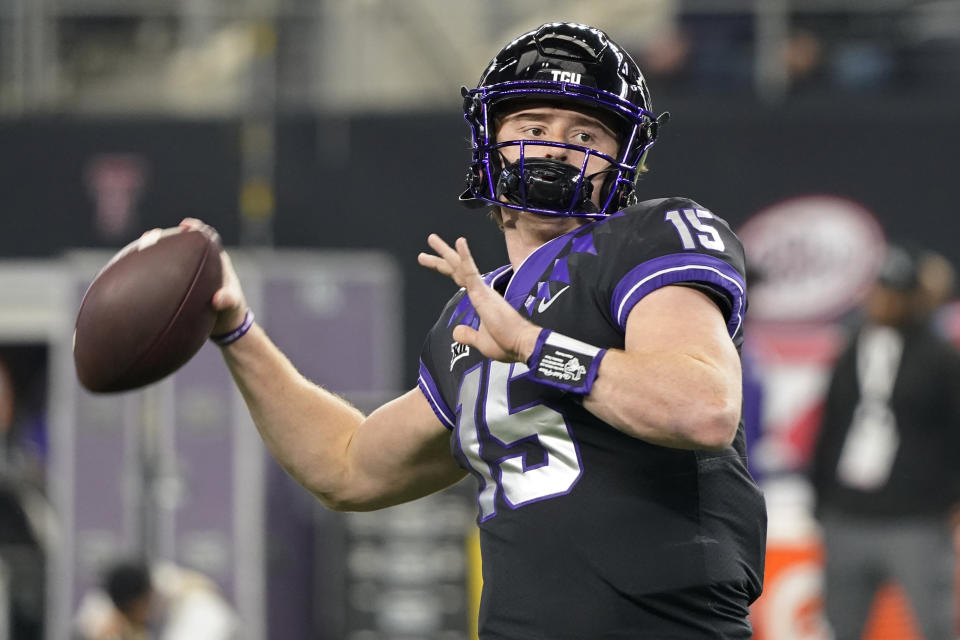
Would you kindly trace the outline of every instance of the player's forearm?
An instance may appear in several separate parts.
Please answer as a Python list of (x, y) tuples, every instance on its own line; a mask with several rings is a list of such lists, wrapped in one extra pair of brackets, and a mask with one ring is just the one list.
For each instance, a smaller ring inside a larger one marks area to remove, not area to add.
[(349, 442), (364, 416), (345, 400), (317, 386), (302, 376), (256, 324), (248, 334), (222, 351), (226, 363), (246, 403), (255, 424), (272, 455), (292, 477), (326, 503), (334, 503), (349, 484), (348, 471), (350, 466), (347, 454)]
[(599, 418), (625, 433), (657, 445), (688, 449), (723, 449), (731, 443), (736, 433), (741, 409), (741, 394), (739, 370), (731, 371), (705, 357), (683, 354), (630, 353), (618, 350), (609, 350), (603, 360), (590, 394), (584, 397), (584, 407)]

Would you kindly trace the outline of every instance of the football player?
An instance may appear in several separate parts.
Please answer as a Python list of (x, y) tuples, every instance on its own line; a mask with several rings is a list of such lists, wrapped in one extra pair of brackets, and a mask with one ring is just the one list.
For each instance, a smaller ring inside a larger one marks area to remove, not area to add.
[(225, 285), (213, 297), (220, 316), (213, 334), (267, 444), (287, 470), (332, 509), (370, 510), (408, 501), (448, 487), (469, 473), (476, 478), (484, 582), (479, 631), (483, 639), (751, 638), (748, 607), (761, 591), (766, 518), (762, 496), (745, 468), (739, 350), (746, 302), (742, 245), (721, 218), (691, 199), (673, 197), (638, 202), (635, 191), (647, 154), (666, 117), (655, 115), (643, 76), (631, 57), (598, 28), (553, 22), (515, 38), (489, 63), (476, 88), (463, 90), (464, 114), (474, 139), (464, 203), (490, 207), (502, 231), (510, 263), (481, 275), (463, 238), (450, 245), (433, 234), (419, 262), (461, 285), (424, 342), (418, 387), (366, 416), (339, 398), (303, 379), (254, 322), (225, 253)]

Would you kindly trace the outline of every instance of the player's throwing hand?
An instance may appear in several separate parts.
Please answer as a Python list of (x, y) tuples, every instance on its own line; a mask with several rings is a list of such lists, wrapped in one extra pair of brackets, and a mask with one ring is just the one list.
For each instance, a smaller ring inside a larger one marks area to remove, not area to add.
[[(212, 304), (218, 315), (217, 322), (211, 334), (215, 336), (230, 332), (242, 324), (248, 311), (247, 303), (238, 277), (229, 256), (226, 251), (221, 250), (220, 255), (223, 277), (223, 284), (213, 296)], [(209, 234), (216, 235), (216, 231), (210, 226), (198, 219), (189, 217), (182, 220), (179, 226), (184, 228), (201, 230)]]
[(464, 287), (480, 320), (478, 330), (462, 324), (454, 328), (453, 337), (457, 342), (474, 347), (487, 357), (504, 362), (525, 362), (533, 351), (541, 328), (525, 319), (502, 297), (484, 282), (470, 252), (466, 239), (461, 237), (456, 240), (454, 249), (436, 234), (431, 234), (426, 241), (437, 255), (421, 252), (418, 257), (419, 263), (453, 279), (459, 286)]

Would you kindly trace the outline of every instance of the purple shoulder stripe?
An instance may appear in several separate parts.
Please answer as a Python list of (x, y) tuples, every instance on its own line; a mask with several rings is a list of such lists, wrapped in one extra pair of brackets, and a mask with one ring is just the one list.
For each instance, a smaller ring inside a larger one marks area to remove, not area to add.
[(447, 428), (452, 430), (455, 426), (455, 420), (454, 415), (446, 405), (432, 376), (421, 359), (419, 369), (418, 386), (439, 419)]
[(742, 276), (727, 262), (707, 255), (690, 253), (665, 255), (642, 263), (626, 274), (615, 287), (611, 302), (611, 313), (621, 331), (625, 331), (627, 318), (632, 307), (649, 293), (661, 287), (680, 282), (700, 281), (712, 284), (728, 294), (732, 301), (732, 311), (728, 323), (728, 333), (733, 338), (742, 327), (745, 301), (745, 284)]

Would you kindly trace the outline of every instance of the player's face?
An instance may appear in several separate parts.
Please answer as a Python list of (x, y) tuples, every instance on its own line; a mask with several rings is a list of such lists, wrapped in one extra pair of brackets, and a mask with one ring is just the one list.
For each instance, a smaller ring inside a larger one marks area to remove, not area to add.
[[(615, 158), (618, 151), (617, 139), (613, 130), (596, 117), (580, 111), (547, 105), (540, 105), (520, 109), (504, 116), (500, 122), (497, 134), (497, 142), (520, 140), (557, 142), (570, 144), (591, 149)], [(524, 154), (528, 157), (544, 157), (580, 167), (584, 159), (584, 152), (564, 148), (533, 144), (525, 146)], [(586, 175), (593, 175), (611, 166), (608, 162), (592, 154), (588, 161)], [(517, 161), (520, 156), (520, 145), (511, 145), (500, 149), (508, 164)], [(591, 178), (594, 184), (593, 199), (597, 206), (605, 173)]]

